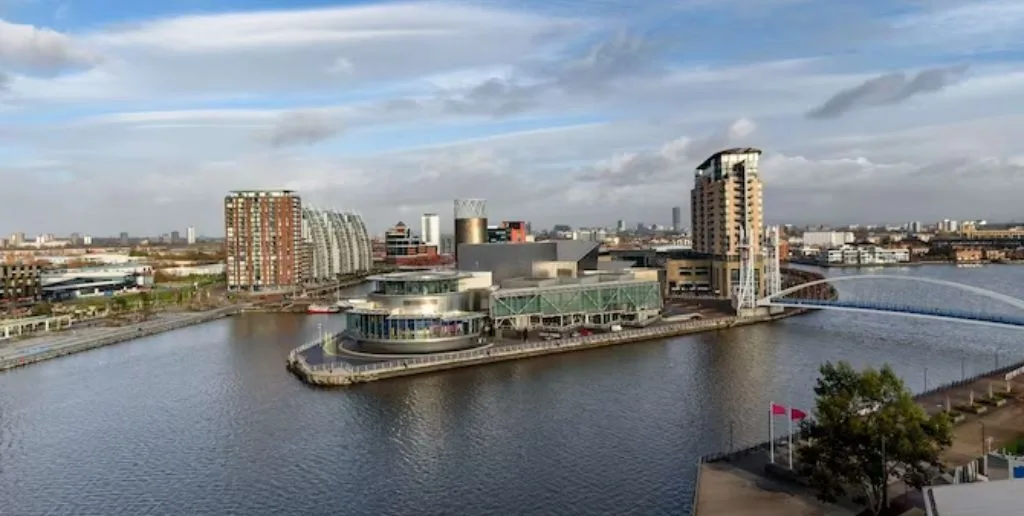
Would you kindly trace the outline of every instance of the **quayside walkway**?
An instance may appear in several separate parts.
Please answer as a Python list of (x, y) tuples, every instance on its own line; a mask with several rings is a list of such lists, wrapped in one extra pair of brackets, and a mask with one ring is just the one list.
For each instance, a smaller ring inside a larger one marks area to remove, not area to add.
[[(310, 363), (315, 348), (323, 346), (325, 342), (318, 340), (301, 346), (290, 353), (287, 360), (288, 367), (307, 383), (322, 386), (340, 386), (469, 366), (628, 343), (654, 340), (766, 322), (787, 317), (802, 312), (795, 311), (773, 316), (743, 318), (729, 317), (663, 324), (646, 328), (549, 341), (501, 341), (501, 343), (476, 349), (363, 363), (356, 363), (334, 360), (324, 363)], [(335, 342), (326, 342), (327, 345), (336, 345), (341, 336), (334, 336)]]

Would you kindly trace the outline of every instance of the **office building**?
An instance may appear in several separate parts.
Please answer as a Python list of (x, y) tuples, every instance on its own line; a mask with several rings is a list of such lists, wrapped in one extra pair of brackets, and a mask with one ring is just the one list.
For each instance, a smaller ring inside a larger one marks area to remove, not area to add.
[(173, 244), (178, 244), (181, 242), (180, 233), (179, 231), (172, 231), (170, 234), (170, 243)]
[(305, 259), (302, 236), (302, 211), (301, 198), (292, 190), (253, 190), (249, 191), (232, 191), (225, 199), (225, 241), (227, 282), (229, 290), (265, 291), (294, 288), (301, 285)]
[(386, 231), (384, 243), (385, 247), (385, 261), (390, 264), (397, 265), (435, 265), (441, 262), (437, 246), (425, 244), (421, 239), (413, 234), (411, 229), (402, 222), (398, 222), (395, 226)]
[(421, 233), (420, 238), (424, 244), (440, 248), (441, 243), (440, 224), (440, 217), (434, 213), (426, 213), (421, 216)]
[(196, 228), (193, 226), (189, 226), (186, 230), (186, 241), (188, 245), (194, 245), (196, 242)]
[(682, 230), (681, 207), (676, 206), (672, 208), (672, 228), (673, 232), (678, 232)]

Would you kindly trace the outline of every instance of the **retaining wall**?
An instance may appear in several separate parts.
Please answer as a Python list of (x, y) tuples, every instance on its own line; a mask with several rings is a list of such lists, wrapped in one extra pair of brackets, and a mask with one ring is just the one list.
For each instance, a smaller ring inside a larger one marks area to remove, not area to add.
[(142, 331), (137, 331), (138, 325), (132, 325), (126, 328), (124, 332), (91, 339), (76, 344), (57, 347), (51, 350), (26, 356), (12, 357), (0, 361), (0, 372), (59, 357), (153, 335), (207, 322), (232, 315), (240, 311), (240, 307), (229, 307), (206, 312), (197, 313), (192, 317), (172, 321), (143, 323), (141, 327)]
[(797, 315), (806, 311), (798, 310), (772, 316), (744, 319), (733, 317), (710, 320), (695, 321), (574, 338), (493, 347), (486, 349), (472, 350), (358, 365), (311, 365), (306, 362), (301, 353), (313, 346), (320, 345), (319, 341), (308, 343), (290, 353), (287, 362), (289, 369), (306, 383), (318, 386), (343, 386), (397, 377), (428, 373), (458, 368), (617, 345), (655, 340), (767, 322)]

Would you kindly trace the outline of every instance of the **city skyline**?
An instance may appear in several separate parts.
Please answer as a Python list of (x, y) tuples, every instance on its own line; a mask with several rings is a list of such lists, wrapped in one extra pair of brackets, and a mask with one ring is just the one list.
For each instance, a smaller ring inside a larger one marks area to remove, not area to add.
[[(621, 1), (524, 2), (508, 9), (484, 2), (358, 4), (324, 8), (309, 2), (226, 2), (215, 10), (139, 3), (112, 8), (97, 0), (62, 1), (0, 2), (0, 33), (8, 44), (0, 56), (0, 177), (0, 231), (154, 234), (180, 225), (183, 212), (196, 228), (217, 228), (223, 194), (231, 189), (292, 188), (311, 203), (343, 207), (362, 213), (375, 234), (399, 220), (414, 223), (423, 212), (448, 213), (452, 198), (486, 197), (493, 220), (531, 219), (537, 226), (611, 224), (617, 219), (664, 222), (672, 206), (689, 213), (689, 174), (707, 156), (726, 147), (753, 146), (766, 150), (761, 164), (769, 223), (838, 223), (856, 220), (1019, 219), (1014, 193), (1024, 186), (1024, 162), (1013, 136), (1022, 122), (1017, 29), (1024, 27), (1024, 6), (1006, 0), (878, 3), (846, 7), (794, 0), (654, 1), (641, 7)], [(722, 42), (723, 18), (758, 27)]]

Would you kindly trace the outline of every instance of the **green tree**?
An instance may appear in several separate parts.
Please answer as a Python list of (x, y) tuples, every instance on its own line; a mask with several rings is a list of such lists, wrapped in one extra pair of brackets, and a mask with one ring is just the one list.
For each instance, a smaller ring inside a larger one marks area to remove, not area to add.
[(122, 313), (126, 311), (128, 307), (128, 303), (126, 299), (122, 296), (115, 296), (112, 301), (112, 308), (115, 313)]
[(51, 315), (52, 313), (52, 304), (45, 302), (41, 302), (33, 306), (31, 311), (32, 315), (36, 316)]
[(830, 503), (847, 496), (865, 503), (873, 514), (878, 514), (888, 505), (887, 478), (900, 478), (909, 486), (920, 488), (927, 485), (929, 470), (939, 465), (939, 453), (952, 443), (952, 430), (950, 420), (944, 412), (929, 416), (915, 401), (900, 379), (887, 364), (879, 370), (870, 369), (858, 372), (844, 361), (837, 364), (827, 363), (820, 368), (820, 376), (815, 387), (816, 403), (814, 418), (803, 423), (802, 430), (809, 443), (798, 450), (800, 471), (817, 491), (819, 499)]

